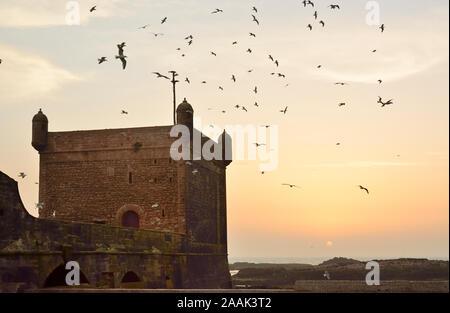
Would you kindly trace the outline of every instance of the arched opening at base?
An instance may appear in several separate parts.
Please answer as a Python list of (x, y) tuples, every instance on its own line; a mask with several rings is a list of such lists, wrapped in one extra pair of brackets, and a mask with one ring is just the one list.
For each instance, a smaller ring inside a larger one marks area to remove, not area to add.
[(121, 288), (131, 288), (129, 289), (136, 288), (143, 288), (143, 283), (142, 281), (136, 273), (132, 271), (128, 271), (123, 277), (121, 281)]
[[(59, 287), (73, 287), (66, 284), (66, 275), (71, 271), (65, 269), (65, 265), (61, 263), (61, 265), (54, 269), (50, 274), (45, 281), (44, 286), (44, 288)], [(87, 285), (90, 283), (89, 282), (83, 272), (80, 271), (80, 285)]]
[(122, 216), (122, 221), (121, 223), (123, 227), (126, 227), (139, 228), (139, 217), (137, 213), (133, 211), (129, 210), (131, 211), (126, 211)]

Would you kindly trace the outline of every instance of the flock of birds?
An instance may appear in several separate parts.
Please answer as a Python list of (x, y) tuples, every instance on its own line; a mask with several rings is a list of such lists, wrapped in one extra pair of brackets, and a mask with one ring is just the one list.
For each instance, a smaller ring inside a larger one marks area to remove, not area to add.
[[(124, 52), (126, 46), (126, 42), (122, 42), (117, 45), (118, 52), (114, 59), (120, 60), (123, 71), (127, 66), (127, 57)], [(261, 25), (257, 15), (258, 13), (258, 8), (254, 6), (251, 9), (251, 16), (252, 20), (257, 26)], [(385, 100), (379, 96), (377, 102), (382, 107), (393, 104), (393, 99)], [(319, 12), (315, 10), (312, 16), (316, 22), (319, 19), (318, 23), (323, 29), (325, 26), (325, 22), (319, 18)], [(191, 46), (194, 42), (194, 36), (191, 34), (184, 38), (187, 46)], [(314, 2), (310, 0), (303, 0), (302, 2), (304, 8), (308, 7), (315, 8)], [(268, 59), (274, 64), (277, 69), (280, 65), (280, 61), (269, 54)], [(286, 75), (280, 72), (271, 72), (270, 75), (280, 78), (286, 78)], [(153, 72), (156, 78), (160, 78), (170, 80), (168, 76), (164, 75), (159, 72)], [(327, 7), (333, 10), (341, 10), (339, 4), (331, 4)], [(97, 59), (99, 65), (108, 61), (107, 57), (102, 56)], [(300, 188), (300, 186), (288, 183), (283, 183), (282, 186), (286, 186), (290, 188)], [(240, 105), (235, 105), (234, 108), (239, 109), (248, 113), (247, 107)], [(213, 14), (221, 14), (225, 12), (221, 9), (217, 8), (210, 13)], [(359, 189), (369, 194), (369, 189), (361, 185), (356, 185)], [(288, 111), (288, 106), (286, 106), (278, 111), (286, 115)], [(90, 7), (89, 11), (92, 15), (97, 9), (97, 5)], [(145, 30), (149, 28), (151, 24), (147, 24), (137, 28), (141, 30)], [(343, 86), (348, 85), (348, 82), (334, 82), (335, 85)], [(168, 17), (163, 17), (159, 24), (164, 24), (168, 22)], [(230, 78), (232, 82), (236, 83), (237, 79), (236, 75), (232, 74)], [(164, 35), (164, 33), (156, 32), (150, 32), (156, 37)], [(42, 209), (45, 203), (37, 203), (35, 207)], [(24, 172), (20, 172), (18, 176), (23, 179), (27, 176)], [(313, 30), (313, 23), (309, 23), (306, 27), (311, 31)], [(385, 30), (385, 26), (383, 23), (379, 28), (383, 34)], [(191, 80), (186, 76), (183, 82), (190, 84)], [(253, 32), (249, 32), (250, 37), (256, 38), (258, 36)], [(258, 88), (256, 85), (251, 92), (258, 94)], [(210, 54), (215, 57), (218, 56), (216, 52), (210, 50)], [(245, 51), (250, 54), (254, 51), (250, 47)], [(264, 143), (254, 143), (257, 147), (264, 146)], [(347, 104), (341, 101), (337, 106), (341, 107)], [(122, 110), (120, 114), (128, 115), (128, 111)], [(192, 174), (198, 174), (198, 169), (193, 169)], [(233, 41), (231, 45), (237, 45), (238, 41)], [(222, 91), (224, 90), (223, 85), (217, 88)], [(160, 205), (156, 203), (151, 207), (157, 207)], [(377, 83), (381, 84), (383, 82), (380, 78)], [(257, 107), (259, 106), (256, 101), (253, 106)], [(56, 217), (56, 212), (52, 212), (52, 216)], [(187, 160), (186, 165), (193, 165)], [(374, 48), (371, 53), (378, 52)], [(0, 65), (4, 62), (0, 57)], [(317, 65), (318, 69), (322, 68), (322, 65)], [(206, 84), (206, 81), (202, 81), (201, 84)], [(267, 128), (271, 125), (262, 125)], [(177, 51), (181, 51), (181, 48), (177, 48)], [(226, 113), (225, 109), (220, 112)], [(247, 71), (251, 73), (253, 69)], [(184, 53), (180, 56), (185, 57)], [(265, 174), (262, 170), (261, 174)], [(340, 143), (335, 144), (340, 146)], [(284, 85), (288, 86), (289, 84)]]

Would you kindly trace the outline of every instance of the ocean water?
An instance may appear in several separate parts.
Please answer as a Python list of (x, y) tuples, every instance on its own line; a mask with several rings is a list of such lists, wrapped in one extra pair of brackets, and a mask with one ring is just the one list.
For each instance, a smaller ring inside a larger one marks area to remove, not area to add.
[[(230, 264), (238, 262), (259, 263), (274, 263), (278, 264), (295, 263), (317, 265), (325, 261), (334, 258), (332, 257), (277, 257), (237, 257), (229, 256), (228, 260)], [(396, 256), (392, 257), (346, 257), (362, 261), (368, 261), (377, 259), (380, 260), (387, 259), (391, 259), (406, 258), (401, 256)], [(450, 257), (410, 257), (413, 258), (426, 258), (430, 260), (441, 260), (448, 261)]]

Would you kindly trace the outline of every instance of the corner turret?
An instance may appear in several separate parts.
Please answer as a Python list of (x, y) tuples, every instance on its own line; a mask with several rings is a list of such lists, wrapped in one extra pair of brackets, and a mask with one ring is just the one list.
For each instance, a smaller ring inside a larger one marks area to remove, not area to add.
[(32, 124), (32, 145), (36, 150), (40, 152), (45, 149), (47, 145), (48, 127), (48, 119), (43, 113), (41, 109), (39, 109), (39, 112), (33, 117)]

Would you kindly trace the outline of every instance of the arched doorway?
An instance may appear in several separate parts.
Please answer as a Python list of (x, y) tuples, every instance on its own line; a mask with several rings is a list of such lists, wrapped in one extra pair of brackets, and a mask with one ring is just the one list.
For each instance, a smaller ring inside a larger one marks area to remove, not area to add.
[(122, 216), (122, 217), (121, 225), (124, 227), (130, 227), (139, 228), (139, 217), (137, 213), (133, 211), (129, 210), (131, 211), (126, 211)]
[(131, 271), (128, 271), (123, 277), (121, 281), (120, 287), (123, 288), (133, 289), (134, 288), (143, 288), (143, 283), (139, 277), (135, 272)]
[[(66, 270), (64, 264), (61, 264), (61, 265), (54, 269), (47, 278), (44, 284), (44, 288), (59, 287), (68, 287), (66, 283), (66, 276), (70, 270)], [(88, 286), (89, 282), (83, 272), (80, 271), (80, 285), (87, 284)]]

